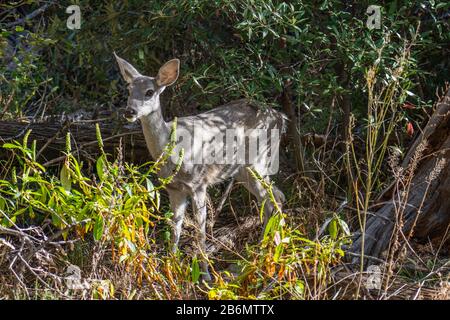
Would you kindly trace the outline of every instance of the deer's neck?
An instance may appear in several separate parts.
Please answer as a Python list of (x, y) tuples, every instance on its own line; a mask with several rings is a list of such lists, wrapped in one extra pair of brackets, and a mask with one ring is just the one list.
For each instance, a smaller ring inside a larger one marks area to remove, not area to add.
[(146, 116), (141, 117), (141, 123), (146, 143), (151, 155), (155, 161), (161, 155), (163, 151), (165, 146), (169, 143), (170, 137), (170, 130), (167, 123), (164, 121), (160, 105), (155, 111)]

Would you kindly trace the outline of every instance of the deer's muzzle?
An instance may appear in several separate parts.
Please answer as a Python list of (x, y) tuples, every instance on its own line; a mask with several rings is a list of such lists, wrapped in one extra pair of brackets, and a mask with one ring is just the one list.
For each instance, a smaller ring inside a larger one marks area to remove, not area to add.
[(130, 109), (126, 109), (124, 113), (124, 117), (129, 121), (134, 121), (136, 120), (137, 112), (136, 110), (129, 108)]

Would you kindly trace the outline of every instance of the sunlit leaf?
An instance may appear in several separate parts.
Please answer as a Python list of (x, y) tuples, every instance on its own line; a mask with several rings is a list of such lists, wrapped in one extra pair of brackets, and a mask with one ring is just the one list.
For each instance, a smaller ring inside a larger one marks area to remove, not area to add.
[(191, 267), (191, 279), (193, 283), (197, 283), (199, 279), (200, 275), (200, 268), (199, 263), (196, 257), (195, 256), (192, 260)]
[(60, 180), (61, 184), (66, 191), (69, 192), (71, 191), (71, 184), (70, 173), (66, 165), (63, 165), (63, 166), (60, 173)]
[(101, 181), (103, 181), (105, 176), (105, 163), (104, 156), (102, 155), (97, 159), (96, 166), (97, 174)]
[(336, 219), (332, 219), (328, 225), (328, 231), (332, 239), (336, 239), (338, 234), (338, 230), (337, 223)]
[(103, 235), (104, 225), (104, 220), (102, 216), (100, 215), (99, 215), (96, 220), (95, 225), (94, 223), (93, 235), (95, 240), (97, 241), (101, 239)]

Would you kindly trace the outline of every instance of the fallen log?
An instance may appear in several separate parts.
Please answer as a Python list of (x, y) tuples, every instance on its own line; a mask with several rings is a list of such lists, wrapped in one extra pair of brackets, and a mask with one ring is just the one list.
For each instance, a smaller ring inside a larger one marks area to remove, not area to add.
[[(0, 121), (0, 143), (13, 140), (21, 141), (26, 131), (31, 130), (28, 141), (36, 140), (37, 145), (38, 161), (44, 163), (53, 164), (58, 162), (53, 160), (62, 156), (65, 149), (66, 137), (67, 132), (71, 132), (72, 144), (72, 150), (83, 158), (94, 160), (99, 154), (98, 144), (96, 137), (95, 121), (88, 121), (57, 123), (28, 123), (9, 121)], [(145, 142), (145, 140), (139, 125), (130, 125), (116, 124), (104, 122), (99, 122), (104, 144), (104, 150), (113, 156), (117, 156), (119, 145), (121, 146), (125, 160), (135, 163), (144, 163), (151, 160)], [(6, 159), (8, 153), (5, 149), (0, 149), (0, 159)]]

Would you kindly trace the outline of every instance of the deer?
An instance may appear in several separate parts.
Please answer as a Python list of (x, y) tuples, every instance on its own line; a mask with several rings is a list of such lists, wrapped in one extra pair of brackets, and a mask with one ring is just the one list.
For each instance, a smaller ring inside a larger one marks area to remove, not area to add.
[[(227, 161), (207, 162), (183, 160), (195, 158), (203, 150), (215, 150), (217, 155), (227, 147), (222, 139), (226, 132), (234, 129), (235, 136), (231, 135), (234, 148), (239, 139), (248, 143), (248, 139), (240, 139), (243, 133), (256, 131), (265, 133), (278, 131), (283, 133), (286, 118), (283, 113), (268, 107), (263, 108), (251, 99), (239, 99), (196, 115), (176, 118), (176, 140), (178, 146), (187, 135), (202, 138), (202, 143), (193, 148), (191, 144), (184, 144), (184, 158), (179, 166), (176, 157), (164, 164), (157, 175), (166, 178), (178, 170), (166, 188), (172, 213), (172, 225), (171, 244), (173, 253), (177, 251), (186, 210), (190, 198), (199, 234), (198, 247), (203, 258), (199, 260), (201, 271), (201, 279), (207, 282), (211, 281), (206, 249), (207, 188), (230, 179), (234, 179), (242, 184), (255, 197), (260, 205), (265, 200), (263, 231), (274, 210), (274, 204), (267, 200), (269, 195), (261, 180), (255, 179), (248, 168), (257, 172), (262, 179), (271, 185), (273, 194), (280, 208), (285, 199), (281, 190), (274, 186), (269, 177), (274, 172), (264, 172), (264, 167), (268, 156), (278, 152), (279, 140), (271, 136), (271, 151), (263, 150), (256, 155), (245, 148), (246, 161), (235, 161), (240, 155), (231, 153)], [(163, 64), (154, 78), (140, 74), (135, 67), (114, 53), (121, 75), (127, 84), (129, 93), (124, 113), (124, 117), (130, 122), (140, 121), (147, 147), (154, 161), (160, 157), (169, 143), (173, 121), (166, 122), (163, 117), (160, 98), (164, 90), (175, 83), (180, 74), (180, 59), (173, 59)]]

